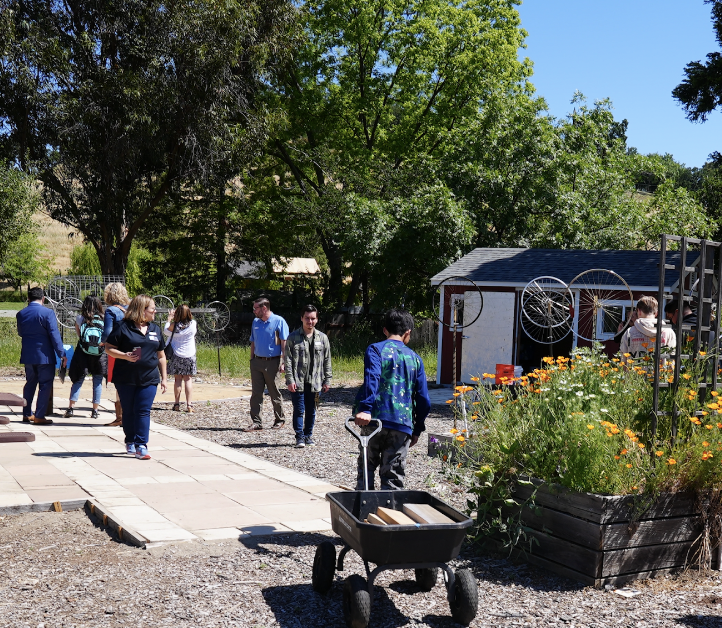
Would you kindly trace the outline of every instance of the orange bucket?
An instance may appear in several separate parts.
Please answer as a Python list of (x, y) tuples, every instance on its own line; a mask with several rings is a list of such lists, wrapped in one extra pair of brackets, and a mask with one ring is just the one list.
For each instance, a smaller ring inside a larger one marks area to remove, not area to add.
[(503, 383), (501, 378), (508, 378), (508, 381), (514, 377), (514, 365), (504, 364), (496, 364), (496, 371), (495, 384), (500, 385)]

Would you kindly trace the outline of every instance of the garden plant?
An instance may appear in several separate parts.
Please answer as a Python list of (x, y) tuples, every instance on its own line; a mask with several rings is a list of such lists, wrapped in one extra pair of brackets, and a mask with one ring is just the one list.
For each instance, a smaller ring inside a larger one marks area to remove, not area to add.
[[(469, 494), (468, 511), (477, 513), (477, 541), (489, 536), (503, 538), (506, 548), (532, 543), (520, 517), (521, 507), (535, 508), (534, 495), (524, 503), (514, 497), (518, 484), (560, 486), (570, 490), (605, 495), (635, 495), (633, 517), (639, 518), (661, 493), (695, 493), (703, 513), (706, 540), (718, 538), (718, 518), (722, 472), (722, 405), (718, 391), (697, 393), (697, 384), (717, 362), (703, 351), (684, 363), (677, 382), (673, 375), (673, 362), (661, 357), (660, 368), (668, 387), (660, 389), (660, 408), (678, 410), (678, 430), (674, 433), (670, 416), (660, 416), (655, 431), (652, 416), (653, 387), (652, 382), (653, 356), (633, 359), (628, 353), (610, 358), (598, 347), (575, 349), (570, 357), (545, 358), (543, 367), (496, 388), (483, 382), (494, 375), (482, 374), (473, 386), (457, 386), (455, 396), (462, 397), (471, 411), (467, 428), (455, 429), (455, 450), (445, 457), (447, 470), (456, 483), (465, 485)], [(709, 542), (703, 558), (703, 562), (709, 561)]]

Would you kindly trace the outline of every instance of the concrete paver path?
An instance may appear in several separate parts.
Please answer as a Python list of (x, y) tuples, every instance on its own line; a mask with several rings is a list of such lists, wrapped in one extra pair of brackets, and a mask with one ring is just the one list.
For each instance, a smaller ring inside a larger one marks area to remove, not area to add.
[[(9, 425), (0, 425), (1, 431), (27, 431), (35, 434), (35, 442), (0, 444), (0, 508), (58, 501), (91, 498), (124, 527), (133, 530), (149, 543), (198, 539), (213, 540), (282, 532), (322, 531), (331, 529), (329, 505), (324, 498), (326, 492), (340, 489), (315, 478), (279, 466), (246, 453), (192, 436), (186, 432), (152, 422), (149, 443), (150, 461), (141, 461), (125, 453), (122, 428), (102, 426), (114, 416), (109, 412), (101, 412), (101, 419), (89, 419), (91, 407), (89, 400), (80, 399), (72, 419), (56, 418), (50, 427), (22, 423), (21, 409), (0, 406), (0, 414), (11, 418)], [(54, 406), (63, 407), (68, 401), (56, 397)], [(100, 407), (112, 410), (112, 402), (104, 400)]]

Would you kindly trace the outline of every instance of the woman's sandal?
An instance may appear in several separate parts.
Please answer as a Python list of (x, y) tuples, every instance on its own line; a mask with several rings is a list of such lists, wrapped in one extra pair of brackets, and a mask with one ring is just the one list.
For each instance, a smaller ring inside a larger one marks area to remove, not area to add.
[(190, 413), (194, 413), (193, 407), (190, 403), (188, 406), (187, 404), (187, 412)]
[(172, 409), (172, 411), (180, 411), (180, 403), (174, 403)]

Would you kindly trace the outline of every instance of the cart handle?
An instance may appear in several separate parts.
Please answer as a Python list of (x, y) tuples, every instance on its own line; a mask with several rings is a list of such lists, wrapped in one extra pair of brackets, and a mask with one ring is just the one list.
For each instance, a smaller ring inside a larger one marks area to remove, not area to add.
[(361, 445), (364, 449), (368, 447), (368, 444), (371, 438), (377, 434), (382, 428), (382, 423), (377, 419), (370, 419), (371, 423), (377, 423), (377, 428), (370, 434), (365, 436), (358, 433), (351, 425), (354, 421), (356, 417), (350, 417), (346, 419), (345, 426), (346, 430), (354, 436), (359, 441)]
[(378, 433), (382, 428), (382, 423), (377, 419), (371, 419), (372, 422), (376, 422), (378, 426), (371, 434), (364, 436), (358, 433), (351, 427), (351, 423), (354, 419), (354, 417), (348, 417), (345, 422), (345, 427), (349, 433), (359, 440), (362, 450), (363, 456), (364, 486), (364, 490), (368, 491), (369, 482), (368, 473), (368, 458), (367, 449), (370, 439)]

